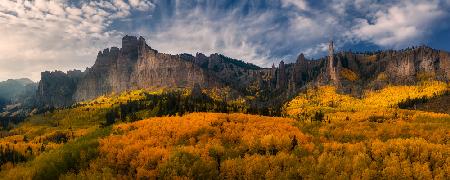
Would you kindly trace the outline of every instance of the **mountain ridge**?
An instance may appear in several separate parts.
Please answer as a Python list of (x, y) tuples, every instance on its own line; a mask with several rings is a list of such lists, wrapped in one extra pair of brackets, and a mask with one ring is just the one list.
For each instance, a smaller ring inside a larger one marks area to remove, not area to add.
[(378, 51), (370, 53), (334, 52), (334, 46), (330, 44), (329, 53), (327, 57), (311, 60), (306, 59), (303, 54), (299, 55), (294, 63), (285, 64), (282, 60), (278, 67), (264, 68), (242, 61), (233, 59), (216, 53), (209, 56), (199, 53), (195, 55), (185, 54), (172, 55), (159, 52), (146, 44), (145, 38), (126, 35), (122, 39), (122, 48), (112, 47), (99, 52), (95, 64), (83, 72), (76, 70), (65, 73), (59, 71), (51, 72), (43, 72), (37, 95), (40, 105), (56, 107), (62, 107), (103, 95), (136, 89), (179, 88), (192, 88), (196, 83), (202, 88), (220, 88), (231, 87), (236, 97), (255, 96), (254, 104), (266, 106), (276, 104), (280, 104), (299, 92), (307, 85), (332, 84), (336, 85), (341, 92), (357, 95), (366, 89), (378, 89), (390, 84), (412, 84), (426, 78), (446, 81), (450, 80), (450, 56), (448, 52), (437, 50), (424, 46), (399, 50)]
[[(36, 90), (37, 83), (36, 83), (31, 80), (27, 78), (21, 78), (19, 79), (9, 79), (5, 81), (0, 82), (0, 101), (12, 103), (18, 101), (25, 96), (26, 96), (26, 94)], [(0, 108), (2, 107), (1, 105)]]

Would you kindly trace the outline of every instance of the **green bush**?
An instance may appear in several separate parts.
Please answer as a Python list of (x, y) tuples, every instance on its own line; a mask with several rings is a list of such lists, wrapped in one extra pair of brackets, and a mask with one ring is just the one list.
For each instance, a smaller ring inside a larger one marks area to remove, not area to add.
[(107, 127), (95, 131), (72, 142), (67, 143), (60, 148), (42, 154), (33, 160), (20, 165), (10, 170), (0, 174), (1, 179), (58, 179), (59, 176), (70, 171), (76, 171), (88, 167), (89, 161), (97, 157), (98, 155), (98, 146), (99, 144), (98, 139), (109, 134), (111, 128)]

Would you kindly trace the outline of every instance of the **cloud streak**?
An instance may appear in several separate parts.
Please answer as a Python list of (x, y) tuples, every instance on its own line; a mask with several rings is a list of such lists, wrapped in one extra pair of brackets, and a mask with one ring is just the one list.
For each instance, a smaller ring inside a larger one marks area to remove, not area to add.
[(326, 1), (286, 0), (256, 1), (252, 0), (236, 1), (194, 0), (133, 0), (81, 1), (57, 0), (53, 1), (41, 0), (5, 0), (0, 2), (0, 35), (0, 80), (11, 78), (30, 77), (34, 80), (39, 80), (41, 71), (59, 69), (59, 70), (82, 69), (92, 65), (99, 50), (112, 46), (120, 46), (120, 37), (126, 34), (143, 35), (152, 47), (161, 51), (174, 54), (203, 52), (209, 54), (218, 52), (231, 57), (244, 60), (262, 66), (267, 67), (282, 60), (292, 63), (300, 52), (304, 53), (310, 58), (322, 57), (326, 51), (326, 43), (333, 38), (338, 49), (347, 49), (363, 45), (378, 48), (402, 48), (419, 43), (427, 43), (427, 39), (435, 36), (434, 31), (450, 25), (442, 22), (449, 17), (447, 10), (450, 6), (449, 0), (434, 0), (430, 1), (420, 0), (405, 1), (369, 0), (338, 0)]

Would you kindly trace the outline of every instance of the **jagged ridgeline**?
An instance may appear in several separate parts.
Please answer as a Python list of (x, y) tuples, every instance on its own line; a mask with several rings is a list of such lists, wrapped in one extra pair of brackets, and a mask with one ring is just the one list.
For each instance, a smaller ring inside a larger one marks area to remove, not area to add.
[(285, 64), (282, 60), (278, 67), (264, 68), (218, 54), (207, 56), (198, 52), (195, 56), (188, 54), (173, 55), (161, 53), (150, 47), (142, 37), (126, 36), (122, 40), (122, 48), (112, 47), (99, 52), (94, 65), (83, 72), (79, 71), (71, 71), (64, 73), (59, 71), (42, 73), (42, 78), (39, 84), (37, 96), (41, 106), (58, 107), (70, 106), (78, 102), (94, 99), (99, 96), (131, 90), (142, 89), (152, 90), (164, 88), (181, 88), (192, 89), (196, 83), (202, 89), (228, 89), (230, 93), (227, 100), (243, 99), (252, 108), (278, 107), (301, 91), (308, 84), (316, 85), (333, 84), (342, 92), (358, 96), (362, 95), (364, 90), (380, 89), (390, 84), (401, 85), (410, 85), (425, 80), (449, 81), (450, 77), (450, 53), (423, 46), (396, 51), (392, 50), (364, 53), (343, 52), (335, 53), (331, 42), (329, 54), (326, 58), (314, 60), (308, 60), (301, 53), (294, 63)]
[(258, 73), (259, 67), (236, 60), (217, 54), (213, 54), (208, 57), (202, 54), (197, 54), (195, 57), (187, 54), (175, 55), (163, 54), (149, 47), (141, 36), (139, 39), (132, 36), (125, 36), (122, 40), (122, 48), (113, 47), (99, 52), (95, 64), (84, 72), (72, 71), (66, 74), (59, 72), (43, 72), (39, 88), (38, 95), (43, 105), (47, 105), (57, 107), (67, 106), (80, 101), (90, 100), (99, 96), (110, 94), (114, 92), (118, 93), (123, 91), (137, 89), (181, 88), (192, 88), (196, 83), (202, 88), (218, 88), (233, 87), (234, 93), (244, 90), (248, 87), (250, 83), (256, 81), (256, 76), (249, 75), (252, 73)]
[(34, 82), (28, 79), (24, 78), (25, 79), (9, 79), (0, 83), (0, 126), (6, 127), (10, 123), (16, 123), (22, 121), (25, 117), (29, 115), (31, 110), (33, 109), (33, 105), (35, 101), (35, 93), (37, 89), (37, 83)]

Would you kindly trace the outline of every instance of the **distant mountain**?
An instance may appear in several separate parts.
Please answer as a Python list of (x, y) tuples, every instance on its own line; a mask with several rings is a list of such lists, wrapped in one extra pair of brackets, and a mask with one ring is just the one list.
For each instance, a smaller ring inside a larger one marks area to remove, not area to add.
[(95, 64), (84, 71), (70, 71), (66, 73), (58, 71), (52, 72), (43, 72), (37, 93), (38, 102), (42, 105), (56, 107), (68, 106), (77, 102), (92, 99), (98, 96), (112, 93), (135, 89), (184, 88), (191, 88), (197, 84), (203, 89), (224, 88), (231, 89), (232, 98), (245, 98), (248, 103), (258, 107), (278, 106), (299, 92), (307, 85), (330, 84), (336, 85), (341, 92), (357, 95), (361, 95), (364, 90), (381, 88), (389, 84), (412, 84), (427, 79), (446, 81), (450, 80), (450, 53), (423, 46), (396, 51), (392, 50), (363, 53), (345, 52), (334, 53), (333, 43), (330, 44), (329, 56), (316, 60), (307, 60), (301, 53), (295, 62), (287, 65), (282, 60), (277, 67), (263, 68), (218, 54), (212, 54), (208, 57), (198, 52), (195, 56), (188, 54), (173, 55), (160, 53), (147, 45), (145, 39), (132, 36), (125, 36), (122, 40), (122, 48), (113, 47), (99, 52)]
[(6, 81), (0, 82), (0, 125), (6, 127), (10, 122), (15, 123), (19, 122), (30, 114), (30, 112), (34, 110), (36, 96), (37, 86), (38, 84), (28, 79), (24, 78), (25, 79), (10, 79)]
[(34, 82), (29, 79), (25, 78), (21, 78), (23, 79), (9, 79), (5, 81), (0, 82), (0, 99), (4, 102), (16, 101), (23, 97), (24, 96), (30, 93), (35, 94), (37, 87), (37, 83)]

